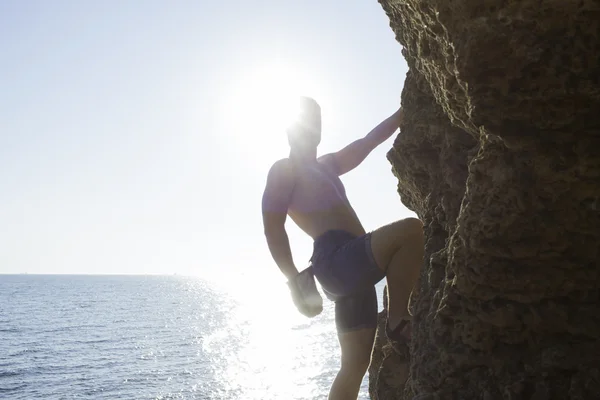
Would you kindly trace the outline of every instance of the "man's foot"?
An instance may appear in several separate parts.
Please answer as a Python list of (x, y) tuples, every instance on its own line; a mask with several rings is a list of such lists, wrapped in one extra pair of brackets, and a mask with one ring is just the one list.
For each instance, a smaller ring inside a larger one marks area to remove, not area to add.
[(392, 330), (389, 325), (389, 319), (386, 323), (386, 334), (389, 340), (396, 342), (403, 343), (408, 345), (411, 339), (411, 319), (402, 319), (398, 325)]

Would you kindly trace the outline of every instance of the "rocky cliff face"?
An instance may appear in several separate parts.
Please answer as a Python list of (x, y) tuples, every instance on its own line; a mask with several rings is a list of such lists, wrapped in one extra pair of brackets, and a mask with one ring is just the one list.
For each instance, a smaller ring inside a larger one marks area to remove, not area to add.
[(410, 68), (401, 97), (406, 119), (388, 157), (399, 180), (398, 189), (403, 203), (423, 219), (427, 235), (425, 263), (411, 304), (415, 320), (409, 368), (405, 349), (394, 349), (383, 336), (378, 337), (371, 370), (371, 395), (377, 399), (600, 399), (600, 2), (596, 0), (381, 0)]

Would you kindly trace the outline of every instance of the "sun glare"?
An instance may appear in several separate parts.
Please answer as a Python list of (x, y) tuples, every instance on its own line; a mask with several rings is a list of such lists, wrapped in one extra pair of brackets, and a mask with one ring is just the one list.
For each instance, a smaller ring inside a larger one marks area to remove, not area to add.
[[(221, 372), (221, 377), (229, 386), (232, 391), (239, 391), (239, 397), (251, 400), (265, 399), (265, 393), (273, 394), (273, 398), (314, 398), (319, 389), (316, 381), (302, 382), (303, 377), (323, 376), (323, 360), (338, 350), (336, 341), (331, 340), (331, 347), (315, 346), (315, 339), (322, 335), (328, 335), (334, 340), (333, 309), (332, 303), (326, 303), (324, 312), (311, 320), (301, 315), (293, 304), (286, 285), (269, 273), (257, 274), (243, 274), (234, 279), (219, 279), (211, 282), (211, 287), (223, 292), (222, 297), (232, 300), (232, 306), (227, 313), (227, 324), (203, 339), (203, 348), (207, 352), (226, 356), (227, 368)], [(223, 349), (231, 348), (231, 344), (235, 344), (236, 350), (227, 352)]]
[(284, 150), (288, 144), (285, 134), (286, 127), (298, 117), (300, 110), (298, 100), (299, 96), (307, 96), (318, 97), (320, 103), (322, 99), (317, 86), (299, 70), (281, 63), (272, 63), (250, 70), (232, 82), (233, 87), (224, 100), (223, 111), (228, 119), (232, 140), (241, 146), (257, 152), (259, 156), (273, 156), (274, 152)]

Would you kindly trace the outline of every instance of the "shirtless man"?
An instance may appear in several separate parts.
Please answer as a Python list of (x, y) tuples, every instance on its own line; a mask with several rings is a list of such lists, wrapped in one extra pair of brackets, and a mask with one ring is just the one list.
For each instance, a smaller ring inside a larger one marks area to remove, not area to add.
[(393, 340), (408, 340), (410, 336), (410, 315), (408, 309), (409, 298), (423, 261), (424, 241), (422, 222), (415, 218), (403, 219), (367, 233), (347, 199), (344, 187), (339, 177), (357, 167), (373, 149), (390, 137), (397, 129), (402, 117), (402, 108), (382, 122), (364, 137), (353, 142), (339, 151), (317, 157), (317, 148), (321, 139), (321, 110), (316, 101), (303, 96), (300, 100), (302, 112), (298, 120), (287, 129), (290, 157), (275, 162), (269, 172), (262, 202), (264, 230), (270, 251), (277, 265), (287, 278), (295, 304), (304, 315), (313, 316), (317, 313), (298, 299), (298, 289), (293, 283), (299, 272), (294, 263), (284, 225), (287, 215), (305, 232), (314, 239), (314, 251), (311, 259), (313, 272), (327, 297), (335, 302), (335, 319), (341, 350), (341, 366), (329, 393), (329, 400), (345, 400), (357, 398), (361, 383), (369, 365), (377, 323), (377, 299), (374, 285), (386, 276), (388, 288), (388, 316), (385, 333)]

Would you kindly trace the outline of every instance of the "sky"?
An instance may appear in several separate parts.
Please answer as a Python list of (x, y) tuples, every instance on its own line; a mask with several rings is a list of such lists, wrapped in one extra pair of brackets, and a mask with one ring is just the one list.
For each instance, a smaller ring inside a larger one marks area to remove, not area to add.
[[(362, 136), (397, 109), (407, 68), (386, 16), (377, 1), (312, 0), (300, 2), (231, 0), (227, 2), (132, 0), (82, 1), (7, 0), (0, 2), (0, 273), (138, 274), (175, 274), (225, 277), (263, 275), (282, 277), (268, 252), (263, 233), (260, 205), (267, 171), (273, 162), (288, 155), (286, 136), (269, 115), (284, 113), (278, 94), (312, 95), (323, 107), (323, 136), (319, 154), (335, 151)], [(367, 230), (414, 214), (401, 204), (391, 166), (384, 156), (393, 144), (393, 137), (376, 149), (362, 165), (342, 178), (350, 200)], [(288, 220), (287, 227), (296, 264), (301, 270), (308, 264), (313, 242)]]

